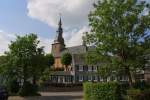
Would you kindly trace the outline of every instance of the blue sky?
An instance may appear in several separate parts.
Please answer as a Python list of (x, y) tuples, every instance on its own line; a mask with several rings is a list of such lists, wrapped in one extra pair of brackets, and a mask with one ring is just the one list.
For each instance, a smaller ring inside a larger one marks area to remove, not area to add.
[(30, 33), (36, 33), (38, 36), (40, 41), (41, 41), (40, 45), (45, 47), (45, 52), (50, 53), (51, 49), (51, 44), (53, 43), (54, 37), (55, 37), (59, 19), (60, 18), (59, 13), (63, 14), (62, 15), (62, 18), (64, 31), (63, 35), (67, 46), (73, 46), (82, 44), (82, 33), (88, 30), (88, 20), (87, 16), (92, 8), (92, 4), (98, 0), (74, 0), (76, 1), (68, 0), (0, 0), (0, 51), (0, 55), (4, 53), (4, 51), (8, 51), (8, 44), (10, 44), (10, 41), (15, 40), (15, 35), (24, 35)]
[(54, 33), (54, 29), (48, 26), (48, 24), (46, 24), (38, 20), (31, 18), (27, 15), (28, 11), (27, 10), (27, 1), (25, 0), (0, 0), (0, 13), (1, 11), (0, 18), (0, 29), (1, 29), (9, 33), (21, 34), (30, 33), (36, 33), (40, 36), (45, 37), (49, 37), (50, 39), (50, 36), (55, 35), (51, 33)]

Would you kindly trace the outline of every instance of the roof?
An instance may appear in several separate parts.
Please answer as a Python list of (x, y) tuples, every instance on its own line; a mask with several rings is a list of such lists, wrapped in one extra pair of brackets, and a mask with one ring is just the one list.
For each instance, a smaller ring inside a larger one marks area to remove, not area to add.
[(91, 51), (96, 49), (96, 46), (88, 46), (88, 51)]
[(62, 50), (62, 53), (69, 52), (71, 54), (82, 54), (87, 52), (87, 47), (82, 45), (78, 46), (75, 46), (66, 48), (63, 52)]

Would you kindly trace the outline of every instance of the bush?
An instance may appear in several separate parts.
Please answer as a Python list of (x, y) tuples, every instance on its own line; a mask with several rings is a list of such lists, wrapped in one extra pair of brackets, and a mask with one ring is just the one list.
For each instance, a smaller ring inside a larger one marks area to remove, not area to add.
[(150, 90), (145, 90), (141, 91), (140, 89), (132, 89), (134, 88), (127, 90), (127, 100), (149, 100), (150, 98)]
[(110, 83), (84, 83), (84, 100), (122, 100), (121, 97), (120, 91), (117, 83), (113, 82), (108, 82)]
[(127, 83), (119, 83), (121, 94), (126, 95), (127, 93), (128, 88), (129, 90), (129, 84)]
[(13, 78), (11, 79), (7, 82), (7, 88), (10, 95), (16, 95), (18, 93), (19, 89), (20, 88), (18, 83), (17, 80), (18, 79)]
[(38, 92), (38, 86), (36, 85), (34, 85), (28, 82), (25, 82), (25, 84), (23, 86), (20, 90), (18, 94), (21, 96), (35, 96), (39, 95)]
[(127, 89), (127, 94), (130, 95), (140, 94), (141, 92), (141, 90), (140, 89), (136, 89), (132, 88), (128, 90)]
[(146, 89), (150, 87), (145, 81), (136, 81), (133, 85), (134, 88), (142, 90)]
[(150, 98), (150, 89), (147, 89), (143, 91), (142, 92), (141, 98), (143, 98), (139, 100), (143, 100), (144, 97), (144, 100), (149, 100)]

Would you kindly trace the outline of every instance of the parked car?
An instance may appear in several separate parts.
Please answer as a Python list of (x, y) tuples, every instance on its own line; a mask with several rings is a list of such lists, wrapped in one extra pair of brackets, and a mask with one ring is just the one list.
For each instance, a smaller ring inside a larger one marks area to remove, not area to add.
[(8, 100), (8, 92), (6, 88), (1, 86), (0, 87), (0, 100)]

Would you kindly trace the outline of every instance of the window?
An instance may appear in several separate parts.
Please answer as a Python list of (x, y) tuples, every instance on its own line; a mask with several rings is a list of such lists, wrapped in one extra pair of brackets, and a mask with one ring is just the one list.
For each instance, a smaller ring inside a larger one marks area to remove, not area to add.
[(88, 71), (92, 71), (92, 66), (88, 66)]
[(103, 82), (103, 78), (101, 77), (99, 77), (100, 82)]
[(83, 71), (86, 71), (86, 66), (83, 66)]
[(111, 76), (110, 79), (112, 81), (117, 81), (117, 77), (113, 76)]
[(127, 81), (129, 79), (125, 76), (121, 76), (120, 79), (120, 81)]
[(88, 76), (88, 81), (92, 81), (92, 76)]
[(97, 66), (93, 66), (93, 71), (96, 72), (97, 70)]
[(65, 82), (69, 82), (67, 83), (72, 82), (72, 79), (71, 78), (73, 77), (69, 76), (65, 76)]
[(83, 71), (83, 66), (79, 66), (79, 71)]
[(109, 77), (107, 77), (107, 82), (109, 82), (111, 78)]
[(81, 75), (79, 75), (79, 81), (82, 82), (83, 80), (83, 76)]
[(93, 81), (97, 82), (98, 80), (98, 79), (97, 75), (94, 75), (93, 77)]
[(75, 65), (75, 70), (79, 71), (79, 65)]

